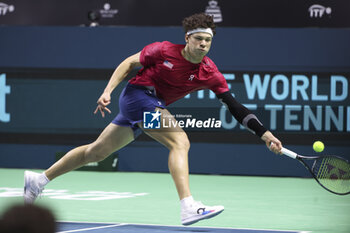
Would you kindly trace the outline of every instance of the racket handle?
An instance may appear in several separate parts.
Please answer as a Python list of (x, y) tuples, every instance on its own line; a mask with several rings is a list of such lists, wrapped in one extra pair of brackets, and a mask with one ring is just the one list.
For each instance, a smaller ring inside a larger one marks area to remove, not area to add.
[(298, 154), (294, 152), (285, 148), (282, 148), (281, 151), (283, 154), (291, 158), (296, 159), (298, 155), (296, 155)]

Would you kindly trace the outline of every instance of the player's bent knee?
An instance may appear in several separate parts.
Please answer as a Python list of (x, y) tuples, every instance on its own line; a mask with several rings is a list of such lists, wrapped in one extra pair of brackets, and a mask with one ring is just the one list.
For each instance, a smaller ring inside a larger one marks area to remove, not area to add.
[(189, 151), (190, 147), (190, 142), (187, 137), (187, 136), (179, 138), (172, 144), (172, 149), (177, 149)]
[(182, 143), (184, 148), (188, 151), (190, 148), (190, 142), (187, 138), (186, 136), (186, 140), (183, 140)]

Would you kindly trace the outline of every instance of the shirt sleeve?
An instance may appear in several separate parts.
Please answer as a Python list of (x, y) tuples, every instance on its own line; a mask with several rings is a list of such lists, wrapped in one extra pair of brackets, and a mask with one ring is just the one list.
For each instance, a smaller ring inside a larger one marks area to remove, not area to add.
[(156, 64), (157, 61), (161, 56), (162, 43), (160, 42), (155, 42), (144, 47), (141, 52), (140, 58), (140, 62), (144, 67), (148, 67)]
[(216, 72), (214, 76), (215, 83), (214, 81), (213, 85), (210, 88), (216, 95), (229, 91), (229, 89), (225, 78), (220, 72)]

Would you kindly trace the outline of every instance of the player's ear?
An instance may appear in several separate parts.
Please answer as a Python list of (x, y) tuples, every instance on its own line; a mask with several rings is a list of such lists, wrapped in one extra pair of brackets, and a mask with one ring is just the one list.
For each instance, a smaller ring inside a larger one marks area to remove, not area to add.
[(185, 34), (185, 40), (187, 44), (189, 41), (189, 35)]

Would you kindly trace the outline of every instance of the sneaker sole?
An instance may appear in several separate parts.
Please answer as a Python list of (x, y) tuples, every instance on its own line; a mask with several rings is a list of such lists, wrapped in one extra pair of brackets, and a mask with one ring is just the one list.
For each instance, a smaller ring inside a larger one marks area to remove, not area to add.
[(186, 226), (191, 225), (197, 222), (202, 220), (209, 219), (218, 215), (224, 211), (224, 209), (223, 209), (221, 210), (220, 210), (216, 212), (211, 213), (203, 216), (201, 216), (198, 218), (191, 220), (187, 222), (182, 222), (182, 225)]

